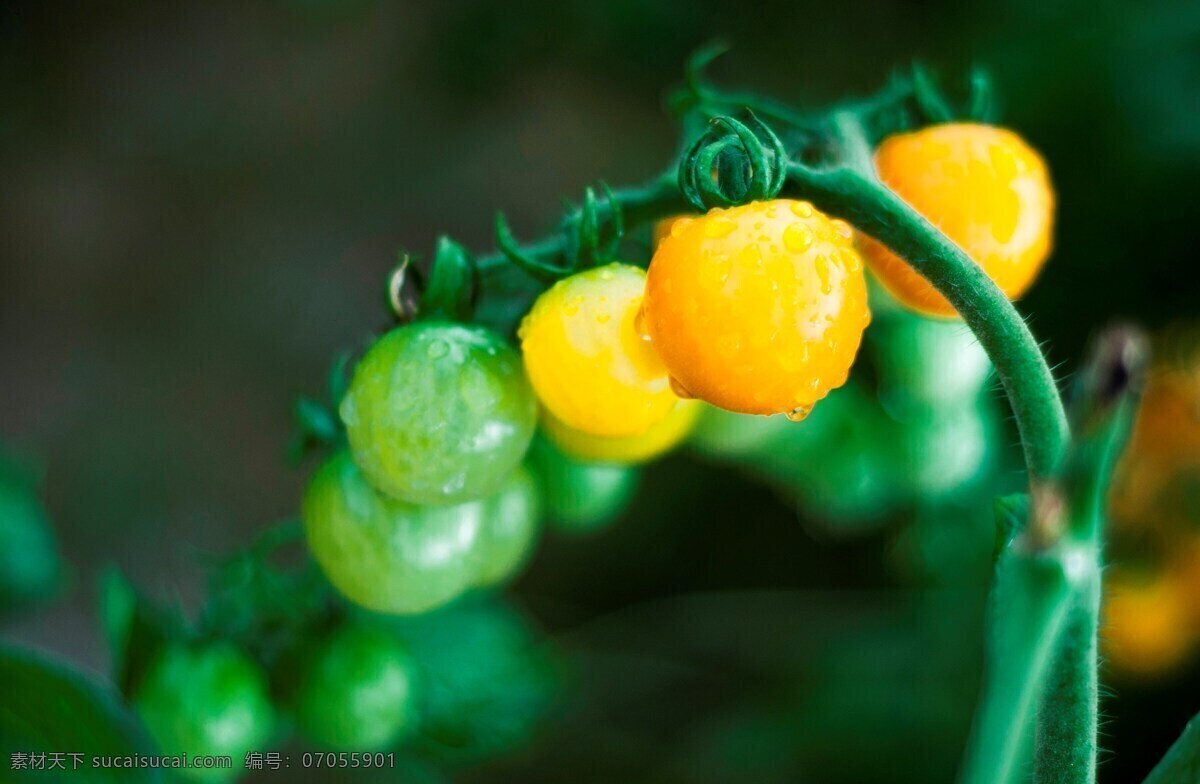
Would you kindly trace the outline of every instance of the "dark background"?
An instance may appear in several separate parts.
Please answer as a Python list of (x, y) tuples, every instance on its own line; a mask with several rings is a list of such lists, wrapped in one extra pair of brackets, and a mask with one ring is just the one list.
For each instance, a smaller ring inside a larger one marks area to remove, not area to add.
[[(384, 324), (383, 281), (399, 246), (425, 253), (442, 231), (486, 251), (493, 212), (502, 207), (525, 237), (549, 225), (562, 201), (597, 179), (629, 184), (659, 170), (675, 149), (676, 128), (662, 107), (689, 51), (718, 36), (735, 47), (713, 70), (717, 79), (812, 104), (875, 89), (892, 69), (920, 57), (951, 77), (979, 64), (994, 75), (1006, 121), (1048, 157), (1060, 200), (1056, 254), (1021, 307), (1065, 376), (1074, 367), (1093, 328), (1121, 316), (1154, 327), (1197, 314), (1195, 183), (1200, 172), (1200, 6), (1193, 2), (820, 3), (612, 2), (403, 3), (279, 0), (259, 3), (13, 3), (0, 12), (0, 436), (39, 456), (48, 468), (45, 497), (74, 577), (61, 599), (6, 632), (101, 670), (106, 660), (94, 618), (93, 574), (114, 561), (154, 594), (196, 601), (202, 581), (196, 555), (227, 550), (294, 510), (305, 475), (283, 464), (292, 396), (318, 389), (331, 356)], [(653, 470), (642, 495), (648, 511), (606, 540), (547, 544), (517, 594), (551, 630), (566, 632), (613, 609), (708, 591), (842, 588), (839, 600), (874, 609), (894, 579), (882, 567), (883, 541), (819, 542), (760, 489), (681, 457)], [(1122, 783), (1143, 774), (1200, 704), (1196, 677), (1119, 688), (1106, 702), (1104, 780)], [(796, 618), (767, 599), (751, 646), (776, 648), (780, 618)], [(705, 709), (712, 683), (699, 678), (657, 711)], [(644, 733), (670, 747), (670, 716)]]

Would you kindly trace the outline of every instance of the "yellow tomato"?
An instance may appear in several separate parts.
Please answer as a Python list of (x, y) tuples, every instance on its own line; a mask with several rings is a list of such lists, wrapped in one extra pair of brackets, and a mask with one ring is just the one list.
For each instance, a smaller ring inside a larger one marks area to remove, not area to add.
[(1200, 338), (1189, 329), (1182, 333), (1168, 331), (1156, 344), (1156, 361), (1147, 378), (1129, 441), (1117, 465), (1109, 497), (1111, 512), (1117, 527), (1151, 532), (1168, 544), (1181, 534), (1194, 530), (1195, 510), (1200, 507)]
[(607, 437), (638, 436), (670, 414), (678, 401), (670, 387), (665, 366), (634, 326), (644, 294), (645, 273), (637, 267), (614, 263), (563, 278), (539, 297), (519, 329), (527, 374), (545, 410), (570, 427), (588, 434)]
[(655, 253), (649, 269), (644, 307), (644, 327), (680, 391), (728, 410), (753, 414), (787, 413), (800, 419), (831, 390), (845, 383), (870, 316), (861, 261), (851, 246), (852, 231), (846, 223), (828, 218), (804, 201), (776, 200), (711, 211), (702, 217), (678, 219)]
[(1102, 630), (1107, 658), (1116, 669), (1132, 675), (1151, 676), (1165, 673), (1181, 663), (1193, 649), (1195, 640), (1185, 596), (1178, 583), (1167, 574), (1147, 574), (1133, 575), (1114, 569), (1107, 574)]
[(601, 462), (628, 463), (640, 463), (656, 457), (670, 450), (686, 438), (695, 426), (703, 406), (696, 401), (680, 401), (668, 416), (653, 425), (644, 432), (635, 436), (612, 437), (596, 436), (571, 428), (548, 413), (543, 412), (541, 426), (545, 435), (566, 454), (579, 460)]
[[(1018, 135), (1006, 129), (980, 124), (960, 123), (939, 125), (889, 137), (878, 148), (874, 161), (881, 180), (963, 249), (1010, 299), (1020, 296), (1032, 284), (1050, 251), (1054, 205), (1053, 191), (1043, 159)], [(957, 315), (953, 307), (934, 287), (888, 248), (868, 237), (860, 237), (860, 247), (867, 262), (887, 289), (906, 306), (928, 315), (951, 317)]]
[(684, 216), (675, 216), (656, 221), (653, 227), (651, 247), (654, 251), (666, 237), (670, 236), (672, 227), (677, 220), (684, 219)]

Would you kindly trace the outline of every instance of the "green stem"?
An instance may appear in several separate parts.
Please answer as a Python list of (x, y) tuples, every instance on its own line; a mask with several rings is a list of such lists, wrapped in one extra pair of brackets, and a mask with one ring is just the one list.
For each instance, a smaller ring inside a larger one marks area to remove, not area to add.
[[(1071, 768), (1094, 769), (1094, 736), (1082, 726), (1095, 711), (1095, 616), (1086, 614), (1097, 579), (1095, 548), (1060, 539), (1038, 540), (1037, 531), (1026, 531), (1007, 546), (998, 565), (991, 603), (984, 685), (962, 773), (964, 784), (1009, 784), (1025, 774), (1022, 763), (1047, 672), (1054, 672), (1053, 708), (1042, 719), (1055, 722)], [(1033, 488), (1055, 477), (1071, 438), (1063, 403), (1046, 360), (1023, 319), (986, 273), (959, 247), (877, 178), (861, 117), (845, 112), (831, 116), (831, 134), (841, 145), (838, 167), (820, 170), (792, 163), (788, 176), (795, 192), (814, 201), (820, 208), (844, 218), (904, 258), (952, 304), (991, 358), (1014, 412)], [(1051, 755), (1045, 742), (1054, 740), (1048, 732), (1036, 749), (1041, 760)]]
[(1096, 775), (1098, 703), (1097, 636), (1100, 596), (1099, 556), (1094, 547), (1086, 555), (1086, 567), (1090, 573), (1074, 595), (1060, 636), (1059, 649), (1049, 671), (1037, 717), (1035, 741), (1034, 784), (1094, 784)]
[(788, 173), (796, 195), (811, 199), (820, 208), (846, 219), (899, 254), (936, 287), (956, 309), (991, 358), (1013, 409), (1032, 481), (1050, 476), (1060, 460), (1068, 438), (1067, 422), (1055, 381), (1039, 347), (1025, 323), (1010, 302), (976, 263), (933, 225), (869, 173), (849, 168), (819, 171), (792, 164)]
[(1032, 549), (1025, 540), (1017, 540), (1001, 557), (991, 598), (984, 684), (960, 780), (961, 784), (1007, 784), (1023, 777), (1022, 760), (1039, 695), (1039, 686), (1054, 657), (1056, 642), (1065, 621), (1073, 594), (1070, 567), (1072, 552), (1061, 547), (1049, 552)]
[[(647, 222), (694, 211), (680, 192), (674, 167), (668, 172), (642, 185), (613, 190), (613, 197), (622, 212), (625, 225), (631, 228)], [(533, 258), (544, 261), (556, 259), (566, 251), (566, 243), (562, 231), (521, 247), (521, 252)], [(477, 267), (482, 275), (493, 275), (502, 271), (511, 264), (504, 253), (497, 251), (477, 258)], [(612, 206), (607, 201), (598, 205), (598, 219), (603, 222), (609, 219)], [(565, 215), (564, 224), (573, 225), (580, 219), (581, 211), (576, 209)]]

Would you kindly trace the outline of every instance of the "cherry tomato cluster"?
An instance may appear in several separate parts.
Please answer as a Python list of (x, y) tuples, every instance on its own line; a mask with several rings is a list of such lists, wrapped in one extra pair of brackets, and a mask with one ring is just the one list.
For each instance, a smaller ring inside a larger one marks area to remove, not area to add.
[(367, 615), (346, 617), (315, 639), (302, 639), (268, 668), (232, 640), (168, 639), (129, 686), (130, 702), (162, 754), (231, 758), (232, 767), (186, 767), (179, 774), (200, 781), (227, 782), (244, 770), (247, 754), (282, 748), (283, 730), (292, 725), (317, 749), (359, 755), (393, 752), (387, 767), (396, 768), (396, 757), (415, 765), (475, 759), (500, 753), (523, 741), (550, 707), (558, 690), (559, 664), (519, 613), (497, 601), (479, 600), (411, 618), (388, 619)]
[[(311, 550), (332, 584), (353, 602), (378, 612), (413, 615), (439, 607), (472, 589), (503, 585), (520, 571), (536, 545), (545, 513), (574, 530), (596, 528), (628, 503), (637, 464), (667, 452), (690, 435), (705, 403), (730, 412), (803, 419), (833, 390), (846, 383), (871, 317), (863, 257), (900, 302), (924, 314), (954, 315), (942, 296), (891, 251), (805, 201), (776, 198), (661, 222), (648, 268), (612, 261), (563, 276), (538, 296), (516, 330), (519, 350), (502, 335), (441, 310), (384, 334), (360, 360), (338, 409), (349, 445), (318, 470), (305, 496), (302, 513)], [(1007, 295), (1016, 296), (1029, 287), (1049, 249), (1053, 198), (1043, 162), (1016, 134), (978, 124), (948, 124), (885, 139), (876, 155), (880, 179), (963, 247)]]

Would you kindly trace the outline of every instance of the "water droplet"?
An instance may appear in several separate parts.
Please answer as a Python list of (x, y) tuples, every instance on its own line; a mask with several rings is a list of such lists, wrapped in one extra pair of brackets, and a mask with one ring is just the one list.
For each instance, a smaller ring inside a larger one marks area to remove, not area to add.
[(639, 338), (643, 341), (648, 342), (652, 341), (649, 329), (648, 319), (644, 309), (638, 309), (634, 319), (634, 329)]
[(601, 311), (596, 314), (596, 322), (601, 325), (608, 323), (611, 319), (611, 314), (606, 311)]
[(810, 227), (802, 223), (791, 223), (785, 229), (783, 235), (783, 241), (788, 250), (794, 253), (800, 253), (805, 251), (812, 245), (814, 238), (814, 234)]
[(790, 421), (795, 422), (800, 422), (806, 419), (814, 408), (811, 406), (801, 405), (785, 413), (786, 418)]
[(672, 223), (670, 229), (670, 233), (672, 237), (679, 237), (693, 222), (693, 218), (680, 218)]
[(791, 211), (796, 217), (805, 218), (811, 217), (814, 213), (813, 207), (810, 203), (803, 201), (796, 201), (791, 206)]
[(427, 348), (427, 356), (431, 359), (437, 359), (446, 355), (449, 351), (449, 345), (444, 341), (439, 339), (431, 342)]
[(705, 221), (704, 232), (707, 237), (715, 239), (725, 237), (732, 233), (737, 227), (736, 222), (726, 218), (716, 217), (710, 217)]
[(847, 243), (853, 238), (853, 230), (849, 224), (842, 220), (838, 219), (834, 219), (829, 222), (842, 245)]
[(672, 376), (669, 376), (669, 384), (672, 391), (676, 396), (682, 399), (692, 399), (695, 397), (679, 380)]
[(820, 281), (820, 287), (823, 294), (828, 295), (833, 294), (833, 287), (830, 274), (830, 262), (827, 256), (821, 255), (814, 260), (814, 266)]
[(578, 295), (564, 303), (562, 309), (564, 314), (569, 317), (577, 315), (579, 311), (581, 303), (583, 302), (583, 295)]
[[(606, 282), (613, 280), (615, 276), (613, 271), (609, 268), (605, 267), (600, 270), (599, 275), (599, 279)], [(601, 299), (603, 300), (603, 296)]]

